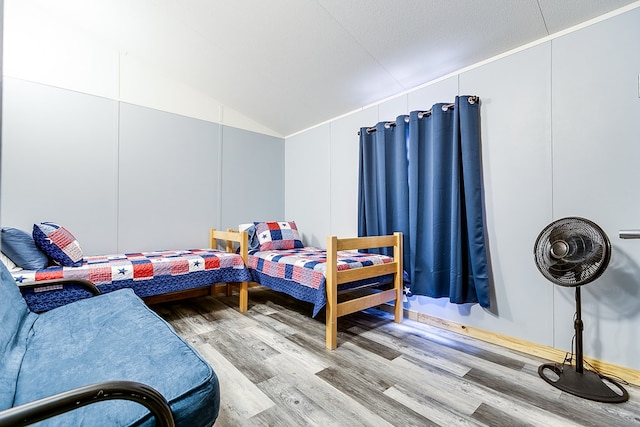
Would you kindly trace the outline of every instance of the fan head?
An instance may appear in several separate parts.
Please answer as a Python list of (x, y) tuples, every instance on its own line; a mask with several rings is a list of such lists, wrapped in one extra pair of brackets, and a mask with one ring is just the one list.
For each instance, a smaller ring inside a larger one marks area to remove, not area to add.
[(604, 271), (608, 265), (610, 259), (611, 249), (610, 242), (605, 232), (596, 224), (589, 220), (578, 217), (568, 217), (554, 221), (542, 230), (535, 242), (534, 251), (536, 266), (545, 278), (558, 285), (571, 287), (584, 285), (598, 278)]

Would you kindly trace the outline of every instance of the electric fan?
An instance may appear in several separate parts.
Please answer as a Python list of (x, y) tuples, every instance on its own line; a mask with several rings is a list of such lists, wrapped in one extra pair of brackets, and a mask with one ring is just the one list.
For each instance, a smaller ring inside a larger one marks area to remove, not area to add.
[(574, 320), (575, 338), (575, 366), (566, 363), (569, 359), (560, 364), (544, 364), (539, 367), (538, 373), (545, 381), (559, 389), (577, 396), (596, 401), (614, 403), (628, 401), (628, 392), (613, 379), (592, 371), (584, 369), (582, 332), (583, 324), (581, 317), (581, 286), (589, 283), (598, 278), (608, 266), (611, 253), (611, 245), (606, 233), (597, 225), (591, 221), (580, 217), (567, 217), (553, 222), (543, 229), (535, 241), (534, 252), (536, 266), (545, 278), (557, 285), (568, 287), (575, 287), (576, 314)]

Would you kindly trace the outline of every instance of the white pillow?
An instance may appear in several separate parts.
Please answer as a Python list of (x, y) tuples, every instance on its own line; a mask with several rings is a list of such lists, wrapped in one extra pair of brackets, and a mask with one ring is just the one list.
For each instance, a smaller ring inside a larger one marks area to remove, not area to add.
[(17, 272), (22, 270), (22, 268), (18, 266), (9, 258), (3, 253), (0, 252), (0, 261), (6, 266), (10, 273), (11, 272)]

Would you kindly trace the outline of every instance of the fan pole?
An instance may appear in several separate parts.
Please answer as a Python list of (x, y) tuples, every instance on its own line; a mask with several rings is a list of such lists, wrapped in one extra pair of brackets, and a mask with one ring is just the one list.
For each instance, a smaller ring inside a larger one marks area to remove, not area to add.
[(627, 401), (629, 397), (628, 392), (615, 380), (593, 371), (584, 369), (583, 350), (583, 331), (584, 327), (581, 315), (581, 295), (580, 286), (575, 288), (576, 310), (574, 323), (575, 335), (575, 366), (562, 364), (548, 363), (539, 366), (538, 373), (546, 382), (561, 390), (577, 396), (601, 402), (618, 403)]
[(575, 369), (577, 373), (582, 374), (583, 372), (583, 335), (584, 325), (581, 316), (581, 287), (577, 286), (575, 289), (576, 313), (576, 318), (574, 322), (575, 335), (576, 339), (576, 367)]

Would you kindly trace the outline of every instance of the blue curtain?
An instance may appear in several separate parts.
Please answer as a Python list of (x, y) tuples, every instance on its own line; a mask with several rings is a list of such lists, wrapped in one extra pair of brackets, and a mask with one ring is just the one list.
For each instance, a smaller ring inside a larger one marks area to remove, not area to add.
[[(408, 128), (404, 126), (395, 126), (398, 122), (404, 124), (404, 116), (400, 116), (392, 125), (382, 122), (377, 124), (375, 130), (363, 128), (360, 133), (359, 202), (359, 215), (358, 228), (359, 236), (371, 236), (392, 234), (396, 231), (409, 233), (409, 204), (407, 144), (407, 134)], [(384, 248), (379, 251), (371, 250), (393, 257), (392, 248)], [(405, 261), (410, 252), (405, 248)]]
[(412, 293), (437, 298), (447, 296), (452, 303), (478, 303), (485, 308), (490, 306), (487, 254), (482, 189), (479, 108), (478, 102), (469, 102), (469, 96), (457, 97), (453, 105), (435, 104), (428, 114), (416, 111), (407, 116), (399, 116), (394, 125), (380, 123), (373, 129), (361, 128), (360, 135), (359, 229), (359, 236), (387, 234), (401, 230), (405, 236), (405, 269), (410, 276)]

